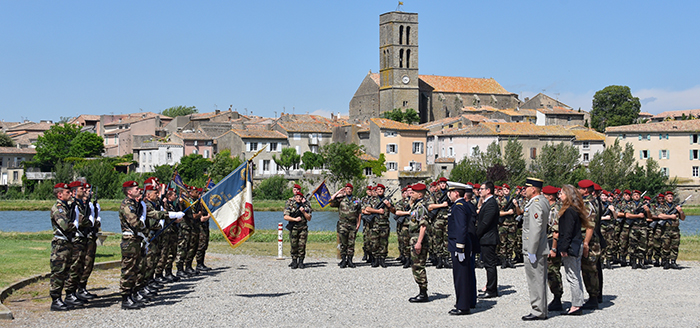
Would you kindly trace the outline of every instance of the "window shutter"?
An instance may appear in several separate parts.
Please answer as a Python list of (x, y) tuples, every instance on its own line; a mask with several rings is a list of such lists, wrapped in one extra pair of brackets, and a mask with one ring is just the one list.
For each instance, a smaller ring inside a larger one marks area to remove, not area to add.
[(670, 149), (665, 151), (667, 151), (667, 155), (666, 153), (667, 156), (667, 159), (670, 159)]
[(642, 140), (642, 136), (640, 133), (638, 137), (640, 141)]
[(662, 159), (662, 150), (659, 150), (659, 159)]
[(692, 160), (693, 160), (693, 151), (692, 149), (688, 152), (690, 153), (689, 155), (689, 159)]
[(386, 147), (386, 153), (390, 153), (390, 144), (387, 144)]
[(261, 175), (262, 175), (263, 171), (263, 160), (261, 159), (259, 160), (258, 169), (258, 174)]
[(246, 142), (246, 151), (249, 152), (251, 151), (250, 144), (250, 142)]
[(689, 135), (690, 139), (690, 144), (693, 144), (693, 136), (694, 138), (693, 134), (691, 134)]
[(270, 147), (270, 143), (269, 142), (267, 143), (266, 152), (268, 152), (269, 153), (271, 149)]
[(643, 159), (643, 152), (641, 149), (639, 152), (639, 158), (642, 159)]

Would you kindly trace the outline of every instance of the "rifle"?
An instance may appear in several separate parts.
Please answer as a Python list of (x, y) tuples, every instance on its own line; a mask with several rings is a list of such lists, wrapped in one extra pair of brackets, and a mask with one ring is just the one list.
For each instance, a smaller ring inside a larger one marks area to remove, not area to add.
[[(443, 208), (436, 208), (438, 209), (434, 209), (428, 212), (428, 217), (431, 221), (434, 220), (440, 210), (445, 209)], [(443, 194), (436, 204), (441, 204), (446, 201), (448, 201), (448, 206), (449, 204), (448, 194), (449, 193), (445, 192)]]
[[(303, 215), (300, 210), (304, 203), (303, 202), (301, 203), (297, 203), (297, 206), (290, 212), (290, 216), (295, 217), (303, 216)], [(285, 228), (291, 232), (298, 222), (294, 221), (288, 221), (288, 222), (285, 227)], [(306, 200), (310, 197), (310, 193), (306, 193), (308, 194), (303, 198)]]
[[(376, 213), (371, 213), (373, 214), (363, 214), (362, 213), (361, 218), (365, 225), (369, 225), (373, 223), (373, 221), (380, 215)], [(382, 209), (385, 205), (384, 200), (387, 199), (391, 199), (392, 195), (400, 188), (395, 188), (388, 196), (384, 196), (380, 201), (374, 208), (375, 209)]]
[[(678, 212), (675, 205), (665, 214), (670, 215), (674, 215)], [(692, 194), (679, 204), (676, 206), (680, 206), (682, 207), (692, 196)], [(669, 220), (660, 220), (659, 225), (659, 226), (664, 227), (668, 221)]]

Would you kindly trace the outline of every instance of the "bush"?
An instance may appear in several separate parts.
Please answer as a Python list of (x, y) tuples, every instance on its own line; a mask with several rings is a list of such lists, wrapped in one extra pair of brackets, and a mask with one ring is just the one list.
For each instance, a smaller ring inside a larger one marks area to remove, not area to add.
[(288, 181), (282, 176), (274, 176), (267, 179), (260, 183), (257, 187), (253, 189), (254, 197), (261, 199), (282, 200), (290, 198), (292, 194), (291, 188), (288, 187)]

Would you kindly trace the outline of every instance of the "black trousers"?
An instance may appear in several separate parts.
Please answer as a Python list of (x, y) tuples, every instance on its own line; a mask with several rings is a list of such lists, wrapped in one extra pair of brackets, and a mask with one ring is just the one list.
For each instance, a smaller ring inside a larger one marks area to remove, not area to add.
[(468, 310), (471, 308), (475, 307), (475, 296), (476, 288), (475, 273), (473, 263), (473, 258), (467, 254), (465, 259), (460, 263), (453, 251), (451, 253), (453, 268), (453, 277), (456, 299), (456, 308), (462, 310)]
[(497, 269), (497, 264), (496, 245), (481, 245), (481, 259), (483, 260), (485, 269), (487, 274), (486, 292), (498, 294)]

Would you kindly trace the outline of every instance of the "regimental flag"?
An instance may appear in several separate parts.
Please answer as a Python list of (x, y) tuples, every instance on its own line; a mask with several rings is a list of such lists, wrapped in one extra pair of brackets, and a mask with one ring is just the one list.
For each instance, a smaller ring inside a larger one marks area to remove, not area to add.
[(206, 187), (208, 190), (212, 190), (215, 186), (215, 184), (211, 179), (210, 177), (206, 185)]
[(201, 197), (202, 204), (210, 214), (233, 248), (237, 247), (251, 236), (255, 232), (254, 221), (254, 216), (252, 202), (252, 164), (248, 161), (246, 161)]
[(183, 190), (187, 190), (187, 188), (182, 180), (182, 179), (177, 171), (176, 171), (173, 178), (172, 182), (179, 188)]
[(325, 184), (325, 180), (314, 190), (313, 194), (316, 199), (321, 207), (324, 208), (329, 205), (331, 198), (330, 192)]

